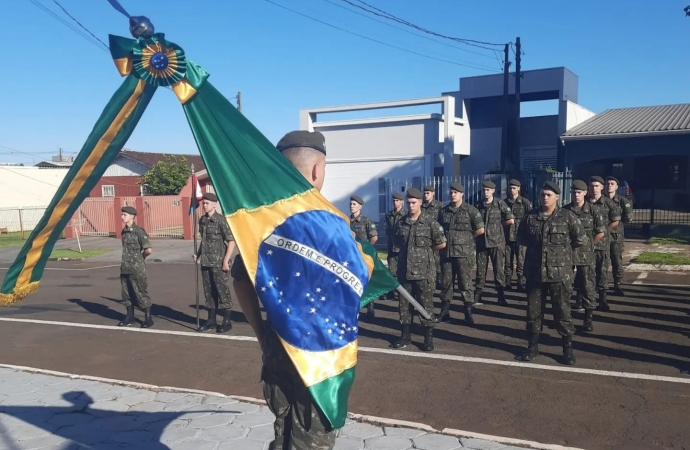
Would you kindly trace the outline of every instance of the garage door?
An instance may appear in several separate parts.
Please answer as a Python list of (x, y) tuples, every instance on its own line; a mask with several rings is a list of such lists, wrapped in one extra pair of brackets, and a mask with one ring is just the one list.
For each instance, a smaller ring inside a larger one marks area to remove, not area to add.
[(351, 195), (359, 195), (365, 202), (362, 213), (375, 221), (379, 221), (379, 177), (405, 177), (422, 176), (426, 174), (424, 157), (411, 159), (398, 160), (366, 160), (328, 161), (326, 169), (326, 179), (322, 192), (325, 197), (345, 214), (349, 215), (349, 200)]

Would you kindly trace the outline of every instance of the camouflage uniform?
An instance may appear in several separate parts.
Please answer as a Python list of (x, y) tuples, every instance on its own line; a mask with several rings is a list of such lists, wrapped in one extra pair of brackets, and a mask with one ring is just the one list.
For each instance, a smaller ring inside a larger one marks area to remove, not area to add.
[(572, 337), (574, 330), (571, 316), (569, 295), (573, 277), (573, 249), (587, 244), (588, 236), (579, 219), (568, 209), (556, 208), (552, 214), (547, 216), (538, 210), (533, 210), (523, 220), (518, 230), (518, 242), (527, 247), (524, 270), (527, 284), (527, 329), (530, 335), (529, 348), (519, 359), (529, 361), (538, 355), (538, 342), (542, 327), (543, 312), (542, 305), (542, 295), (548, 294), (551, 299), (556, 328), (563, 338), (563, 352), (568, 364), (573, 364), (575, 360), (572, 354)]
[[(416, 220), (412, 220), (407, 216), (399, 221), (394, 234), (396, 244), (401, 248), (398, 264), (398, 279), (404, 287), (432, 316), (432, 320), (421, 319), (422, 324), (427, 328), (432, 328), (435, 323), (433, 319), (433, 298), (436, 274), (433, 268), (433, 254), (432, 247), (445, 243), (446, 239), (439, 223), (428, 215), (423, 214)], [(401, 325), (410, 325), (412, 321), (411, 307), (405, 298), (401, 295), (399, 305)]]
[[(422, 205), (422, 214), (426, 214), (433, 219), (438, 220), (439, 214), (444, 205), (438, 200), (434, 199), (430, 202), (424, 201)], [(434, 261), (436, 269), (436, 277), (437, 281), (442, 280), (442, 274), (441, 267), (440, 256), (439, 252), (434, 252)]]
[[(276, 333), (270, 322), (269, 316), (264, 325), (264, 341), (262, 347), (262, 363), (261, 380), (264, 384), (263, 391), (267, 405), (274, 415), (274, 439), (269, 446), (269, 450), (281, 450), (285, 449), (296, 450), (333, 450), (335, 443), (336, 433), (321, 410), (314, 402), (310, 392), (303, 382), (280, 342)], [(231, 271), (233, 278), (238, 281), (251, 283), (240, 255), (235, 258)]]
[(230, 310), (232, 306), (231, 295), (228, 277), (226, 273), (222, 271), (222, 264), (227, 248), (227, 243), (233, 240), (226, 217), (215, 211), (210, 217), (205, 214), (199, 219), (199, 229), (202, 239), (200, 253), (200, 262), (204, 291), (206, 302), (205, 306), (209, 309)]
[(622, 258), (624, 250), (624, 224), (630, 223), (632, 219), (633, 209), (632, 203), (626, 198), (616, 194), (611, 200), (615, 203), (621, 214), (621, 219), (618, 225), (614, 228), (610, 230), (611, 239), (610, 246), (610, 256), (614, 281), (614, 285), (618, 290), (624, 274)]
[(505, 249), (506, 245), (504, 231), (504, 222), (514, 218), (512, 213), (504, 201), (495, 197), (491, 203), (482, 202), (478, 209), (482, 216), (485, 227), (485, 233), (477, 239), (477, 255), (476, 290), (475, 299), (478, 304), (481, 300), (481, 296), (485, 285), (489, 258), (492, 264), (496, 287), (499, 292), (499, 297), (503, 296), (503, 290), (505, 286)]
[(472, 278), (476, 269), (476, 246), (474, 232), (485, 227), (480, 212), (473, 206), (465, 202), (457, 208), (450, 204), (446, 205), (439, 214), (439, 222), (443, 229), (447, 240), (447, 247), (441, 251), (442, 275), (443, 289), (441, 294), (442, 308), (439, 321), (443, 319), (448, 313), (453, 296), (453, 281), (457, 276), (459, 290), (466, 308), (467, 314), (471, 313), (471, 306), (474, 302)]
[(385, 221), (387, 241), (387, 252), (388, 254), (387, 259), (388, 267), (391, 273), (397, 278), (397, 265), (400, 248), (395, 243), (394, 236), (394, 232), (398, 222), (406, 215), (402, 208), (398, 213), (394, 209), (385, 214)]
[(514, 223), (505, 229), (505, 238), (506, 242), (505, 253), (505, 277), (506, 287), (510, 288), (513, 272), (513, 264), (515, 260), (516, 272), (519, 286), (524, 287), (525, 282), (523, 274), (523, 268), (525, 253), (525, 247), (517, 244), (517, 231), (522, 218), (534, 208), (529, 200), (519, 195), (515, 200), (509, 197), (505, 199), (505, 203), (511, 211), (514, 217)]
[(595, 258), (594, 245), (592, 241), (593, 237), (601, 233), (606, 233), (606, 226), (603, 218), (600, 213), (593, 208), (591, 204), (586, 202), (580, 207), (576, 206), (571, 203), (563, 207), (578, 217), (586, 232), (587, 238), (586, 244), (573, 250), (573, 264), (576, 269), (576, 273), (574, 283), (576, 288), (579, 292), (585, 310), (594, 310), (596, 306), (595, 293)]
[(590, 203), (602, 217), (607, 228), (604, 237), (594, 245), (595, 251), (595, 256), (596, 286), (599, 296), (599, 301), (603, 309), (607, 309), (608, 305), (606, 299), (606, 290), (608, 286), (608, 277), (610, 265), (610, 245), (611, 239), (608, 224), (621, 220), (621, 214), (616, 204), (610, 199), (602, 195), (597, 201), (589, 197)]
[(148, 285), (145, 262), (142, 252), (146, 249), (151, 248), (148, 235), (145, 230), (136, 224), (132, 224), (131, 228), (126, 226), (122, 231), (122, 243), (123, 249), (120, 275), (123, 303), (125, 307), (131, 307), (133, 299), (140, 308), (145, 310), (151, 307), (151, 300), (147, 291)]
[(360, 214), (356, 218), (352, 216), (350, 217), (351, 229), (355, 234), (357, 239), (368, 242), (372, 238), (378, 236), (378, 233), (375, 222), (367, 217)]

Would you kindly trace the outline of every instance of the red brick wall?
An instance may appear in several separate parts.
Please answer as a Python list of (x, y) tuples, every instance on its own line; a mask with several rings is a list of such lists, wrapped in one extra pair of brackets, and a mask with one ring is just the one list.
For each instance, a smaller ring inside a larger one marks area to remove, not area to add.
[(100, 179), (92, 191), (87, 195), (90, 197), (102, 197), (102, 185), (114, 185), (114, 195), (117, 197), (121, 197), (140, 196), (140, 187), (137, 183), (141, 177), (138, 176), (105, 176)]

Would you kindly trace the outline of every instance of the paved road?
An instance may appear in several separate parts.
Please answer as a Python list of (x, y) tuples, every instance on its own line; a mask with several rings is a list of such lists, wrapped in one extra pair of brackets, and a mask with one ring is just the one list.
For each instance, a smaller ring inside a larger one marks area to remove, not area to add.
[[(372, 323), (360, 323), (361, 347), (355, 385), (351, 397), (350, 410), (356, 413), (424, 423), (438, 429), (448, 428), (589, 449), (686, 449), (690, 434), (687, 419), (690, 415), (690, 379), (679, 374), (679, 369), (690, 365), (689, 287), (651, 287), (629, 284), (626, 298), (611, 297), (612, 312), (595, 314), (595, 332), (576, 336), (575, 350), (578, 361), (574, 369), (558, 364), (555, 359), (562, 353), (556, 331), (545, 329), (541, 356), (532, 364), (514, 366), (514, 356), (524, 348), (524, 296), (513, 292), (508, 296), (510, 307), (498, 307), (490, 295), (488, 305), (477, 311), (475, 328), (463, 325), (459, 311), (453, 311), (454, 322), (437, 328), (435, 353), (388, 350), (388, 345), (398, 334), (396, 306), (392, 301), (377, 302), (377, 319)], [(39, 291), (19, 306), (1, 309), (0, 362), (154, 384), (216, 391), (226, 394), (261, 397), (259, 378), (260, 358), (256, 342), (240, 338), (252, 335), (240, 312), (235, 314), (236, 324), (230, 339), (194, 333), (194, 276), (191, 264), (150, 264), (149, 272), (156, 324), (154, 329), (168, 333), (143, 332), (109, 328), (122, 318), (117, 267), (75, 271), (58, 269), (87, 269), (94, 264), (50, 264)], [(47, 324), (39, 321), (53, 321), (95, 326), (91, 328)], [(648, 283), (668, 284), (651, 272), (644, 281)], [(422, 343), (421, 330), (415, 329), (414, 343)], [(641, 274), (627, 274), (629, 283), (639, 279)], [(580, 368), (607, 372), (582, 372)]]

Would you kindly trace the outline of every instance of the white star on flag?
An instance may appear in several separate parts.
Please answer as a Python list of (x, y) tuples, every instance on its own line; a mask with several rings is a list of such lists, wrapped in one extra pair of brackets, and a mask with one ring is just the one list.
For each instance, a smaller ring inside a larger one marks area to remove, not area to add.
[(272, 250), (268, 250), (267, 252), (267, 256), (268, 254), (269, 256), (273, 254), (273, 251)]
[(324, 297), (323, 295), (321, 298), (322, 301), (325, 301), (326, 299), (325, 295)]
[(290, 308), (287, 308), (286, 311), (288, 313), (290, 313)]
[(295, 275), (296, 277), (300, 277), (301, 275), (301, 273), (300, 272), (296, 272)]
[(349, 264), (346, 260), (345, 263), (344, 261), (342, 265), (345, 267), (348, 267), (348, 263)]
[(266, 287), (262, 287), (261, 289), (263, 293), (264, 292), (266, 291)]
[(272, 282), (274, 281), (269, 281), (269, 286), (271, 286), (272, 287), (274, 283)]
[(321, 291), (321, 288), (317, 288), (316, 291), (318, 293), (322, 292)]
[(316, 308), (311, 308), (310, 312), (312, 313), (316, 313)]
[(332, 334), (332, 329), (329, 329), (328, 332), (330, 334)]

